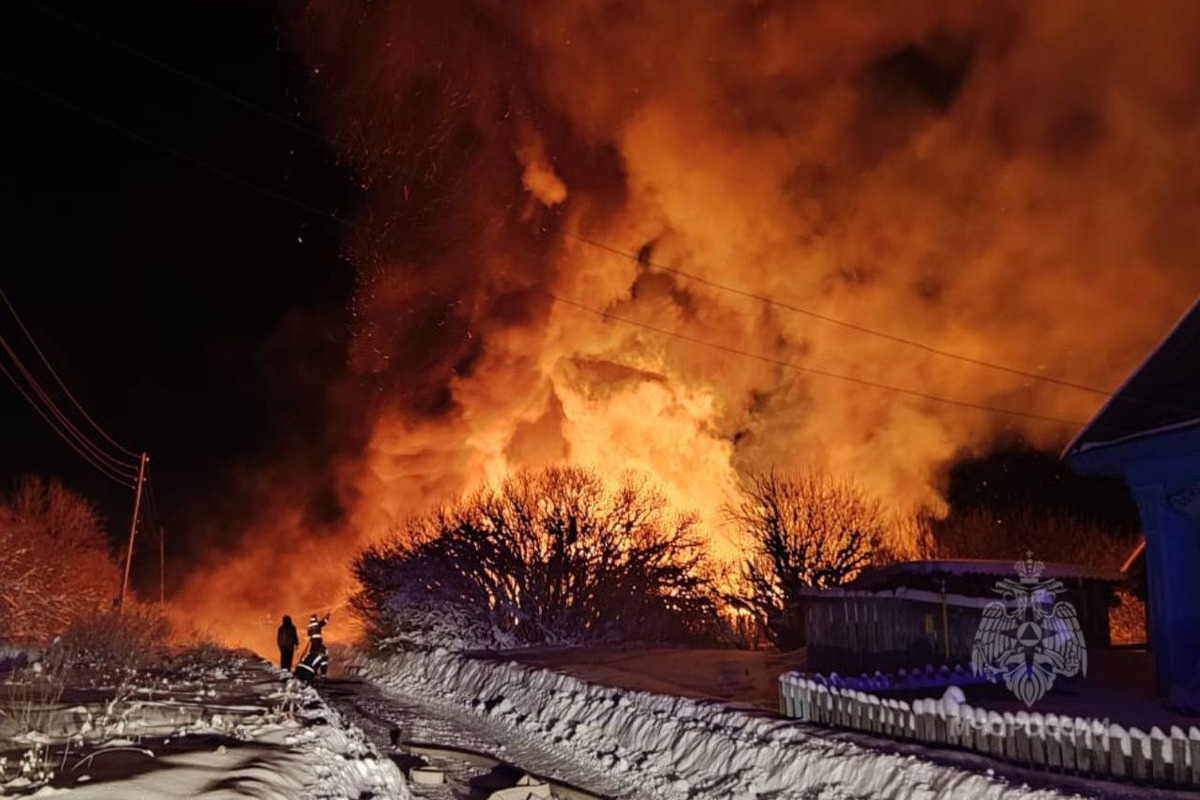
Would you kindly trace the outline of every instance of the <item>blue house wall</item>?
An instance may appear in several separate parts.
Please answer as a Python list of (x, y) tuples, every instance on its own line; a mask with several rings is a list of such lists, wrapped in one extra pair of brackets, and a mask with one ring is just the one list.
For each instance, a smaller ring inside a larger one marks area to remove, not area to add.
[(1157, 434), (1125, 443), (1101, 446), (1068, 455), (1069, 464), (1079, 472), (1123, 475), (1135, 499), (1145, 529), (1149, 630), (1150, 644), (1154, 655), (1159, 692), (1165, 693), (1196, 675), (1200, 662), (1200, 520), (1177, 507), (1172, 501), (1184, 491), (1200, 483), (1200, 429)]

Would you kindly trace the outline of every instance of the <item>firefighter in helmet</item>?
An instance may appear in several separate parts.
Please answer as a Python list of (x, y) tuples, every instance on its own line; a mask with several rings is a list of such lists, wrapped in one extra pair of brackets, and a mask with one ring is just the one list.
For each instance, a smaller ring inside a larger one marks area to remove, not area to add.
[(319, 619), (315, 613), (310, 615), (307, 629), (307, 633), (310, 649), (325, 649), (322, 632), (329, 620), (328, 614), (323, 618)]
[(330, 619), (328, 614), (323, 618), (318, 618), (316, 614), (311, 614), (309, 620), (307, 628), (308, 643), (305, 654), (297, 666), (294, 676), (307, 683), (314, 683), (327, 677), (328, 664), (329, 660), (328, 651), (323, 640), (323, 629)]

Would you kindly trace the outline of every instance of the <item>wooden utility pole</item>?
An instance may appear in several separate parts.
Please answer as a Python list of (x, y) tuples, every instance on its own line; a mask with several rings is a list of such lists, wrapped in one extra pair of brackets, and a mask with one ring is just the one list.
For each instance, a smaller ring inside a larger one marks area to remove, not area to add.
[(140, 506), (148, 457), (146, 453), (141, 453), (138, 480), (136, 486), (135, 500), (124, 568), (124, 574), (118, 602), (118, 610), (123, 610), (124, 602), (128, 589), (132, 557), (137, 524), (139, 518)]
[(160, 564), (160, 606), (165, 606), (165, 583), (164, 560), (164, 547), (165, 531), (160, 524), (159, 558)]

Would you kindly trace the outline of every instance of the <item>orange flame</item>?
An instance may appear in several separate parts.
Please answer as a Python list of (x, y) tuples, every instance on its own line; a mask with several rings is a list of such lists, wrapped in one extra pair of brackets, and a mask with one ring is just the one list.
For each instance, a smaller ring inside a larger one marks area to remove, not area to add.
[[(329, 538), (277, 520), (247, 531), (244, 552), (198, 574), (187, 595), (212, 620), (343, 598), (351, 554), (406, 515), (514, 468), (571, 459), (610, 474), (631, 468), (651, 474), (679, 507), (701, 511), (719, 556), (735, 554), (719, 514), (746, 471), (803, 463), (850, 475), (898, 509), (942, 503), (937, 487), (947, 464), (1010, 431), (1049, 447), (1071, 434), (1070, 427), (990, 414), (805, 373), (697, 343), (706, 342), (779, 361), (949, 398), (1066, 419), (1085, 420), (1102, 397), (979, 367), (835, 326), (651, 266), (657, 264), (969, 357), (1112, 388), (1200, 290), (1193, 228), (1200, 206), (1200, 89), (1195, 82), (1200, 6), (1184, 0), (1150, 8), (1073, 3), (1008, 4), (955, 0), (883, 5), (831, 0), (719, 4), (586, 2), (390, 4), (313, 0), (298, 27), (298, 43), (319, 73), (330, 131), (367, 189), (370, 214), (350, 249), (360, 269), (351, 373), (382, 391), (363, 456), (344, 471), (347, 523)], [(282, 545), (287, 554), (269, 588), (249, 577), (246, 567)], [(554, 302), (546, 293), (680, 335), (682, 340)], [(628, 258), (573, 238), (576, 233), (639, 257)]]

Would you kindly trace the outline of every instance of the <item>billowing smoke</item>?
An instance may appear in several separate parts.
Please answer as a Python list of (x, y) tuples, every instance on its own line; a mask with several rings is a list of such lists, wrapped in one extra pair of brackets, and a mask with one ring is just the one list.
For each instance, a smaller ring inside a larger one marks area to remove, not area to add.
[(1194, 234), (1200, 215), (1200, 48), (1200, 6), (1190, 0), (1150, 3), (811, 0), (703, 3), (614, 0), (444, 0), (434, 3), (313, 0), (296, 23), (296, 40), (312, 70), (325, 128), (362, 182), (366, 205), (347, 247), (359, 273), (348, 379), (373, 392), (366, 452), (342, 471), (346, 554), (412, 510), (514, 468), (570, 459), (612, 474), (631, 467), (652, 474), (675, 501), (705, 515), (718, 553), (727, 551), (718, 511), (742, 472), (805, 463), (852, 476), (898, 508), (940, 503), (937, 482), (946, 462), (1014, 431), (1041, 445), (1062, 444), (1072, 426), (988, 413), (802, 372), (779, 362), (962, 401), (1069, 420), (1085, 420), (1103, 397), (983, 368), (845, 328), (714, 286), (713, 282), (974, 358), (1111, 389), (1200, 291)]

